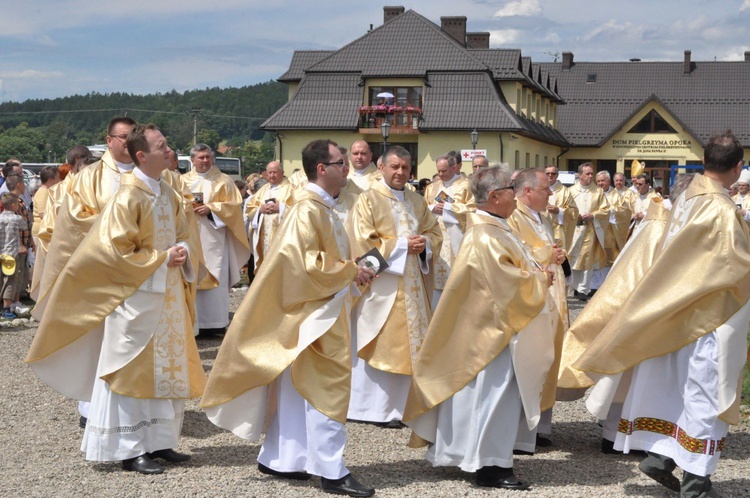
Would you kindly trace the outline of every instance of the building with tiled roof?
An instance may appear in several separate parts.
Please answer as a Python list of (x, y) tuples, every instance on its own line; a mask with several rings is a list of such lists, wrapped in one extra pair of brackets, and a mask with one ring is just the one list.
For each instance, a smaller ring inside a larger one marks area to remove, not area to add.
[[(750, 81), (750, 51), (741, 62), (693, 62), (687, 50), (682, 62), (574, 62), (572, 53), (564, 51), (561, 63), (535, 63), (516, 49), (489, 49), (489, 32), (468, 33), (466, 17), (442, 17), (440, 26), (415, 12), (401, 7), (384, 7), (384, 23), (336, 51), (296, 51), (287, 72), (278, 79), (289, 85), (289, 101), (262, 125), (264, 129), (277, 132), (279, 156), (288, 171), (301, 166), (301, 150), (310, 140), (326, 137), (346, 146), (361, 138), (369, 142), (376, 157), (382, 152), (382, 122), (391, 123), (388, 144), (400, 144), (409, 149), (420, 178), (434, 174), (436, 157), (450, 150), (471, 150), (471, 131), (480, 133), (477, 148), (485, 151), (490, 161), (506, 162), (515, 168), (553, 164), (570, 171), (585, 161), (592, 161), (598, 170), (628, 172), (633, 160), (641, 160), (660, 186), (671, 164), (700, 165), (706, 139), (730, 127), (750, 153), (750, 93), (742, 82)], [(383, 91), (395, 95), (382, 108), (377, 95)]]
[[(384, 24), (335, 51), (296, 51), (288, 69), (278, 80), (289, 85), (290, 100), (263, 124), (261, 128), (277, 132), (279, 157), (287, 171), (301, 167), (301, 150), (310, 140), (326, 137), (346, 146), (359, 139), (368, 141), (376, 157), (382, 153), (382, 122), (391, 124), (387, 143), (403, 145), (412, 153), (414, 166), (420, 177), (433, 176), (436, 158), (448, 150), (472, 150), (471, 133), (475, 129), (479, 134), (477, 149), (484, 150), (491, 161), (504, 161), (520, 166), (539, 166), (555, 162), (568, 143), (555, 126), (557, 107), (564, 102), (557, 91), (557, 84), (547, 71), (536, 68), (515, 49), (489, 49), (489, 32), (467, 33), (465, 17), (443, 17), (439, 26), (415, 12), (401, 7), (384, 7)], [(395, 95), (380, 108), (382, 91)]]

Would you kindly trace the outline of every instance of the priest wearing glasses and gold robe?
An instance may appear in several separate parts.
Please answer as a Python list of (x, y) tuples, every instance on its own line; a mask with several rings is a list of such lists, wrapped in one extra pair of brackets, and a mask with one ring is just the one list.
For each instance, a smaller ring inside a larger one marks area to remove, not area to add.
[(513, 451), (520, 423), (532, 430), (539, 422), (542, 387), (554, 358), (554, 330), (551, 324), (553, 311), (548, 308), (548, 288), (552, 281), (552, 274), (539, 265), (512, 231), (507, 222), (517, 205), (509, 175), (501, 166), (479, 169), (471, 178), (472, 191), (477, 203), (477, 212), (467, 214), (467, 228), (462, 245), (418, 356), (403, 421), (414, 430), (410, 445), (416, 447), (430, 444), (425, 458), (435, 466), (457, 466), (467, 472), (476, 472), (476, 483), (480, 486), (517, 490), (528, 490), (528, 484), (518, 480), (513, 473)]
[(165, 469), (156, 459), (174, 463), (187, 461), (190, 456), (173, 451), (179, 442), (185, 400), (202, 395), (205, 378), (194, 337), (185, 288), (193, 277), (187, 241), (189, 234), (180, 196), (159, 178), (168, 164), (170, 150), (161, 132), (153, 125), (135, 127), (127, 136), (127, 147), (136, 164), (133, 174), (123, 175), (119, 188), (63, 269), (48, 299), (47, 308), (26, 359), (32, 369), (42, 380), (62, 394), (80, 400), (92, 400), (81, 449), (89, 461), (122, 461), (122, 469), (147, 474), (160, 474)]
[(260, 473), (288, 479), (307, 480), (312, 475), (321, 476), (323, 491), (354, 496), (371, 496), (374, 490), (356, 481), (346, 468), (343, 458), (346, 435), (345, 423), (351, 385), (351, 352), (349, 323), (352, 284), (365, 285), (375, 276), (373, 271), (359, 266), (351, 259), (349, 242), (343, 225), (334, 212), (335, 199), (345, 180), (341, 155), (333, 142), (325, 139), (309, 143), (302, 152), (303, 165), (309, 180), (285, 218), (268, 258), (261, 268), (233, 319), (213, 367), (202, 403), (210, 421), (244, 439), (255, 441), (266, 433), (257, 461)]
[(408, 393), (414, 363), (431, 318), (430, 298), (433, 257), (440, 252), (442, 237), (439, 225), (422, 196), (405, 188), (411, 168), (411, 158), (407, 150), (399, 146), (392, 146), (383, 155), (382, 179), (371, 183), (370, 188), (359, 195), (352, 217), (354, 238), (351, 243), (355, 253), (362, 254), (376, 247), (390, 265), (363, 294), (354, 310), (352, 321), (355, 360), (352, 377), (352, 394), (348, 418), (353, 420), (399, 426)]

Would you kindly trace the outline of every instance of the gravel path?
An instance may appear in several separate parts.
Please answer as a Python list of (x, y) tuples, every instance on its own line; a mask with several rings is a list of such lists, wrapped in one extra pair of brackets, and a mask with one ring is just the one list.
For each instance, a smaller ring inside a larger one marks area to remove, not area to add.
[[(0, 408), (0, 447), (4, 456), (0, 461), (2, 496), (314, 496), (323, 496), (317, 477), (302, 483), (292, 483), (262, 475), (255, 469), (259, 445), (249, 443), (210, 424), (195, 402), (188, 402), (180, 450), (192, 453), (193, 459), (185, 465), (171, 465), (163, 475), (147, 476), (121, 471), (119, 463), (99, 464), (85, 461), (79, 449), (83, 431), (78, 426), (76, 402), (62, 397), (40, 382), (22, 361), (35, 331), (33, 327), (0, 330), (0, 388), (3, 398)], [(582, 402), (557, 403), (554, 411), (553, 446), (530, 457), (517, 457), (515, 468), (518, 476), (534, 485), (531, 491), (524, 493), (478, 488), (473, 483), (473, 476), (454, 468), (434, 468), (422, 460), (423, 451), (407, 448), (408, 430), (381, 429), (361, 424), (348, 424), (347, 466), (357, 478), (377, 489), (377, 497), (439, 496), (616, 497), (632, 496), (673, 497), (677, 495), (640, 475), (635, 457), (603, 455), (599, 452), (600, 430)], [(713, 479), (716, 489), (725, 497), (750, 497), (750, 423), (746, 418), (741, 425), (733, 428), (718, 470)], [(199, 346), (206, 370), (211, 368), (220, 344), (219, 340), (200, 340)], [(571, 301), (571, 315), (576, 316), (582, 306), (576, 301)], [(231, 297), (234, 310), (244, 293), (238, 292)]]

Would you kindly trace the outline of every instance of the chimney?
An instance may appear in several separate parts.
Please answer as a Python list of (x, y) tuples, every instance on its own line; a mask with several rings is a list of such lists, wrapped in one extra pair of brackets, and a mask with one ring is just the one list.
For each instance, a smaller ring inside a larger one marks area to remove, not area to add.
[(483, 49), (490, 49), (490, 32), (472, 32), (466, 34), (466, 42), (468, 48)]
[(406, 9), (402, 6), (384, 6), (384, 24), (396, 17), (404, 13)]
[(745, 51), (744, 54), (744, 61), (746, 62), (750, 62), (750, 51)]
[(466, 45), (466, 28), (467, 18), (464, 16), (451, 16), (449, 17), (441, 17), (441, 29), (451, 36), (461, 44)]
[(566, 51), (562, 53), (562, 69), (565, 70), (570, 70), (573, 66), (574, 65), (573, 58), (573, 53), (568, 51)]
[(685, 49), (684, 54), (683, 73), (687, 75), (691, 73), (692, 68), (691, 57), (691, 52), (690, 50), (686, 50)]

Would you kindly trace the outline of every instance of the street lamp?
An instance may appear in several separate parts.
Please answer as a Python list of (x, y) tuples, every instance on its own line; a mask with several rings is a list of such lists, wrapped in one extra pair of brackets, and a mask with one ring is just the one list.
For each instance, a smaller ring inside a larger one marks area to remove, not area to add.
[(470, 133), (473, 150), (476, 150), (476, 146), (478, 142), (478, 140), (479, 134), (475, 127), (475, 129)]
[(386, 118), (382, 120), (381, 127), (381, 131), (383, 139), (383, 153), (385, 152), (387, 145), (387, 139), (388, 141), (391, 125)]

